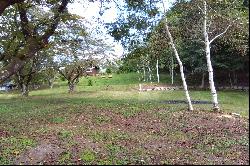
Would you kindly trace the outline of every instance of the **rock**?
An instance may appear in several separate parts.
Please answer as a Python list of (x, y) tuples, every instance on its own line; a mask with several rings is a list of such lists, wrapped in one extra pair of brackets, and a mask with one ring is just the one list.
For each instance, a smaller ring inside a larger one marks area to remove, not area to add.
[(241, 115), (237, 113), (232, 113), (231, 115), (235, 116), (240, 117)]
[(229, 118), (229, 119), (233, 118), (232, 115), (225, 115), (227, 114), (218, 116), (219, 118), (226, 117), (224, 118)]

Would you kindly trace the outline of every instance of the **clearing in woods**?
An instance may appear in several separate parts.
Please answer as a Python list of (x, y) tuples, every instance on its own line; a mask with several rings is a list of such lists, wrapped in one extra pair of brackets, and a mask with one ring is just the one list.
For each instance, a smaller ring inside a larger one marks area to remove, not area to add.
[[(168, 103), (163, 101), (175, 101), (186, 100), (182, 90), (138, 92), (138, 84), (125, 82), (117, 85), (116, 80), (117, 75), (113, 75), (112, 81), (108, 78), (103, 78), (98, 81), (97, 77), (93, 82), (93, 86), (87, 86), (87, 79), (82, 79), (77, 88), (77, 92), (73, 94), (67, 94), (66, 82), (60, 82), (52, 89), (42, 89), (31, 92), (30, 97), (24, 98), (13, 92), (6, 94), (0, 94), (0, 164), (126, 164), (249, 164), (249, 125), (248, 121), (249, 101), (249, 92), (231, 91), (219, 91), (219, 98), (223, 113), (214, 113), (210, 111), (211, 103), (196, 103), (194, 111), (190, 112), (186, 111), (186, 104), (182, 102)], [(209, 91), (191, 91), (191, 98), (196, 101), (210, 101)]]

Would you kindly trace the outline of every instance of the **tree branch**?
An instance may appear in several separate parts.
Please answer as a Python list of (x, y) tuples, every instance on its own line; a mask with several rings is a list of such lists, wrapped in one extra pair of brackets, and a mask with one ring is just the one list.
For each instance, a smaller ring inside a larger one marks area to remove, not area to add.
[(211, 40), (210, 39), (209, 44), (210, 44), (216, 39), (226, 33), (229, 28), (231, 25), (232, 24), (228, 25), (226, 29), (221, 33), (217, 35)]
[(60, 73), (58, 74), (61, 74), (67, 81), (68, 79), (64, 73), (62, 72), (64, 71), (62, 71), (58, 68), (55, 69)]
[(0, 0), (0, 15), (2, 15), (2, 14), (6, 8), (17, 3), (20, 3), (25, 1), (23, 0)]
[(198, 5), (197, 6), (202, 13), (204, 14), (204, 12), (202, 8)]
[(24, 6), (23, 5), (25, 4), (18, 4), (18, 8), (17, 6), (20, 15), (21, 25), (22, 30), (23, 34), (25, 37), (26, 40), (28, 36), (29, 37), (32, 36), (31, 31), (32, 33), (31, 27), (29, 25), (29, 21), (27, 15), (27, 8), (26, 10)]
[(42, 37), (43, 43), (48, 43), (48, 40), (51, 35), (53, 35), (60, 21), (60, 17), (61, 15), (65, 10), (69, 2), (68, 0), (61, 0), (61, 5), (59, 5), (59, 7), (57, 9), (56, 13), (54, 15), (53, 20), (52, 18), (53, 21), (49, 26), (47, 30), (46, 30), (44, 35)]

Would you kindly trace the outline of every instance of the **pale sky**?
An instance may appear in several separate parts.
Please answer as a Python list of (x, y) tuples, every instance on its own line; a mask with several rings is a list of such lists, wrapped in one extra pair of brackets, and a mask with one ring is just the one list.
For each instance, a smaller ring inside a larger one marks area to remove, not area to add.
[[(94, 34), (99, 37), (101, 38), (105, 38), (105, 41), (111, 45), (114, 45), (115, 54), (120, 57), (123, 53), (123, 49), (120, 43), (115, 42), (112, 37), (108, 34), (107, 35), (107, 31), (104, 26), (99, 23), (109, 22), (113, 22), (118, 16), (118, 10), (120, 10), (116, 8), (116, 4), (112, 1), (108, 6), (103, 7), (103, 8), (107, 7), (110, 9), (105, 10), (102, 16), (99, 15), (101, 4), (99, 1), (93, 2), (88, 2), (88, 0), (82, 0), (84, 1), (79, 1), (73, 4), (69, 4), (69, 10), (71, 13), (79, 15), (85, 18), (89, 23), (90, 24), (86, 26), (90, 29), (88, 30), (93, 30)], [(164, 0), (165, 7), (169, 9), (169, 4), (170, 4), (175, 0)], [(123, 3), (123, 0), (118, 0), (119, 4)], [(163, 11), (162, 5), (158, 7)]]

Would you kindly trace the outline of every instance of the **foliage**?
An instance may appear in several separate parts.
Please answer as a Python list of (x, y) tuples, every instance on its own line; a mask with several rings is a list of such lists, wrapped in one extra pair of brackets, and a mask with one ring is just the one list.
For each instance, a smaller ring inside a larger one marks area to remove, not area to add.
[[(249, 49), (247, 43), (249, 36), (248, 32), (249, 28), (248, 17), (249, 19), (249, 8), (243, 5), (241, 1), (207, 1), (208, 5), (210, 22), (208, 23), (210, 26), (210, 33), (211, 39), (224, 30), (230, 23), (231, 25), (227, 32), (223, 37), (219, 38), (213, 42), (211, 47), (212, 61), (216, 75), (216, 84), (224, 80), (224, 85), (227, 84), (230, 74), (234, 80), (235, 84), (243, 84), (243, 82), (237, 81), (237, 77), (240, 77), (246, 81), (249, 76), (249, 55), (248, 57)], [(176, 1), (167, 13), (168, 21), (171, 33), (176, 43), (177, 48), (184, 65), (184, 72), (186, 73), (189, 80), (196, 77), (200, 77), (200, 81), (203, 78), (201, 73), (206, 73), (207, 69), (204, 48), (202, 29), (202, 12), (199, 8), (203, 5), (201, 0), (194, 0), (190, 1)], [(173, 66), (175, 71), (177, 66), (172, 60), (173, 54), (169, 45), (168, 40), (164, 26), (164, 16), (155, 26), (150, 28), (150, 33), (147, 33), (147, 40), (129, 50), (129, 51), (122, 60), (122, 64), (120, 67), (120, 72), (138, 72), (143, 73), (143, 68), (149, 66), (155, 71), (155, 60), (159, 58), (160, 68), (167, 70)], [(139, 10), (141, 6), (136, 3), (131, 3), (130, 11), (131, 10), (137, 11), (139, 13), (144, 13)], [(240, 73), (246, 73), (244, 76)], [(155, 18), (155, 22), (157, 22), (157, 18)]]
[(93, 86), (93, 82), (92, 79), (89, 79), (88, 82), (88, 86)]
[(156, 6), (157, 2), (161, 2), (158, 0), (154, 1), (148, 0), (142, 0), (134, 1), (126, 0), (124, 6), (120, 5), (119, 8), (123, 10), (120, 14), (120, 15), (116, 21), (112, 23), (107, 23), (106, 26), (110, 35), (114, 37), (115, 40), (120, 41), (124, 47), (125, 48), (129, 50), (132, 50), (139, 46), (143, 45), (146, 40), (148, 32), (149, 32), (149, 27), (152, 27), (156, 21), (155, 18), (157, 18), (159, 13), (159, 9)]
[(107, 74), (111, 74), (112, 73), (111, 68), (107, 68), (106, 71)]
[[(3, 63), (3, 67), (1, 69), (1, 77), (0, 82), (4, 81), (10, 77), (23, 67), (25, 63), (34, 57), (36, 57), (37, 53), (41, 50), (48, 47), (49, 42), (49, 38), (54, 34), (56, 28), (60, 21), (64, 18), (64, 20), (70, 19), (70, 15), (67, 11), (67, 5), (71, 2), (64, 0), (59, 1), (43, 1), (43, 4), (39, 1), (21, 1), (14, 5), (9, 8), (5, 8), (3, 15), (1, 15), (1, 32), (3, 32), (0, 36), (1, 40), (0, 44), (2, 49), (0, 51), (0, 59)], [(45, 11), (45, 7), (47, 7), (48, 11)], [(8, 27), (14, 27), (9, 29)]]

